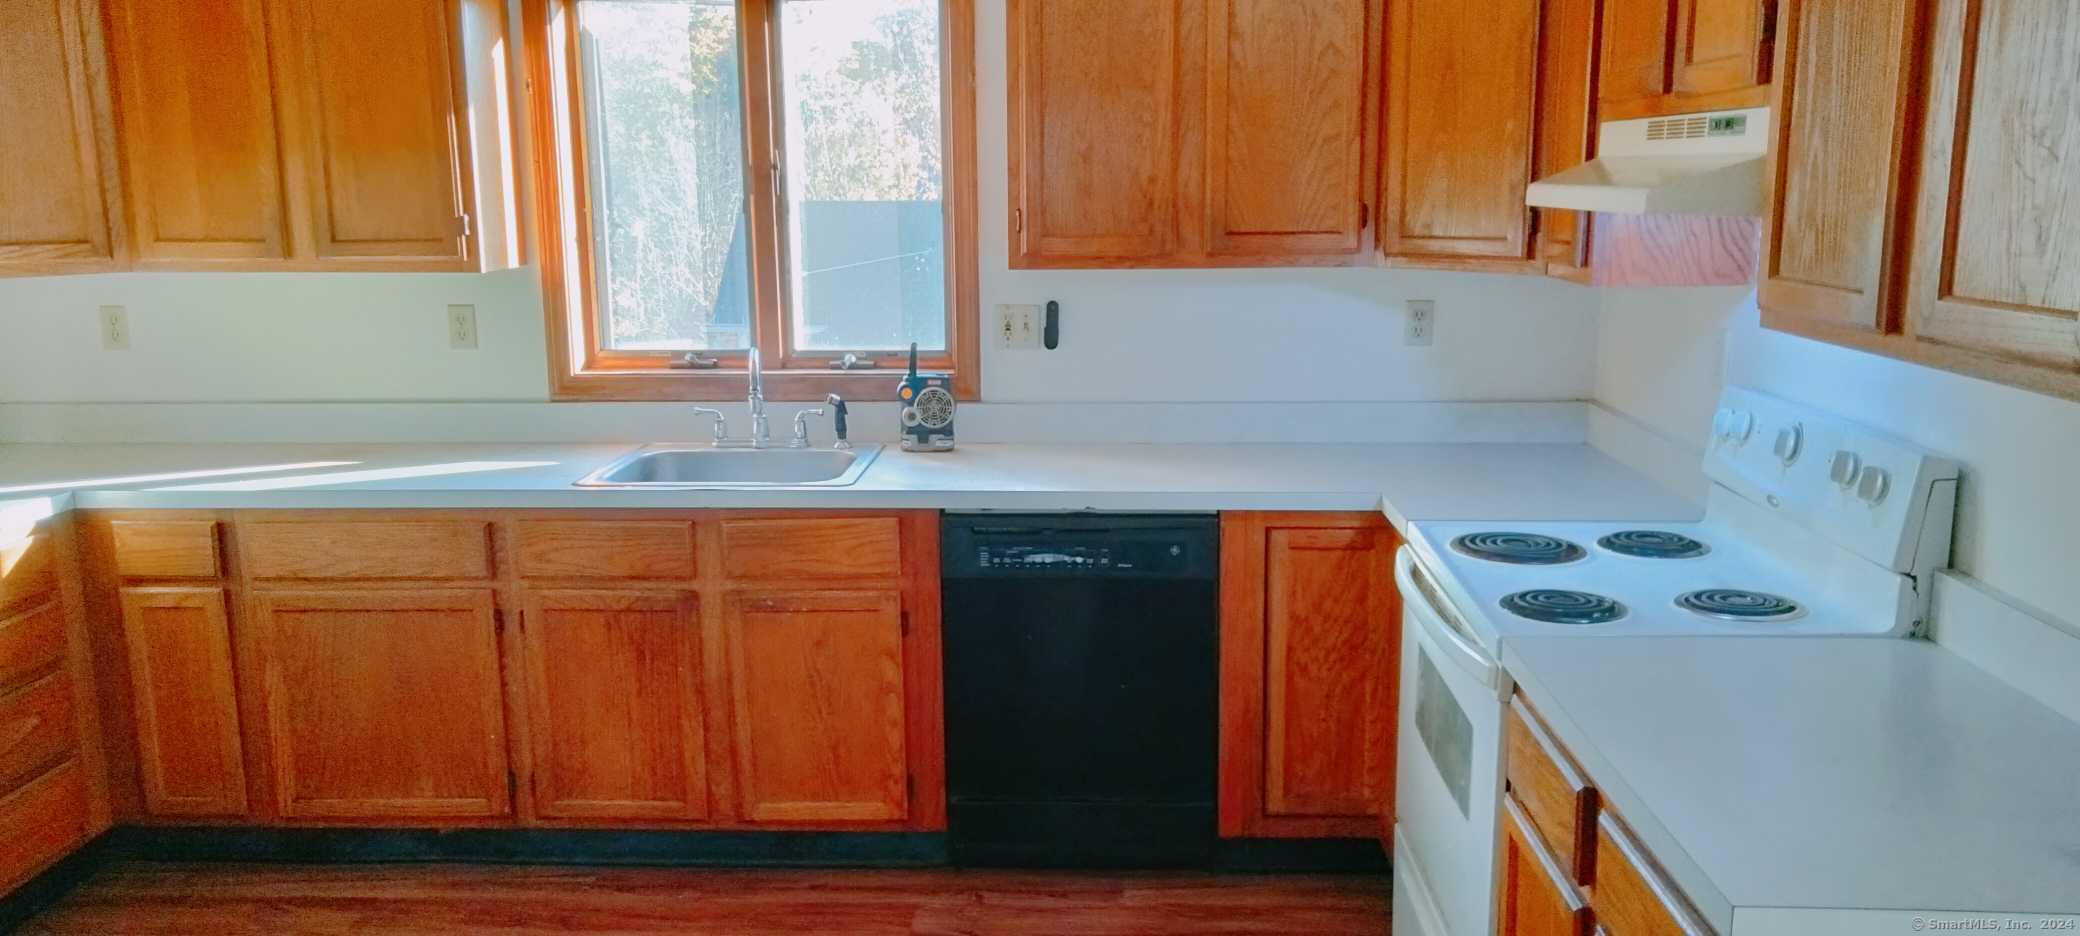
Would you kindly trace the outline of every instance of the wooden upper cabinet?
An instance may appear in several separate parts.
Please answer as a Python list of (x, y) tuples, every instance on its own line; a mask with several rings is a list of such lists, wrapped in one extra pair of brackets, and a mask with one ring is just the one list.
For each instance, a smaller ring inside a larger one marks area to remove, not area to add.
[(100, 53), (98, 18), (93, 0), (8, 0), (0, 5), (0, 135), (4, 135), (4, 149), (0, 149), (0, 273), (41, 273), (110, 268), (116, 260), (110, 214), (112, 199), (105, 174), (105, 72)]
[(1603, 121), (1682, 113), (1763, 106), (1767, 102), (1778, 0), (1604, 0), (1600, 104)]
[(1933, 362), (2038, 389), (2080, 398), (2080, 162), (2068, 157), (2069, 142), (2080, 137), (2080, 19), (2067, 4), (2020, 0), (1937, 3), (1933, 23), (1927, 118), (1906, 307), (1910, 330)]
[(247, 793), (225, 591), (216, 587), (128, 588), (121, 592), (122, 620), (136, 721), (138, 765), (146, 812), (159, 816), (238, 816), (247, 813)]
[(908, 819), (910, 796), (903, 596), (900, 592), (753, 592), (730, 594), (724, 615), (741, 819), (756, 823), (893, 823)]
[[(1534, 178), (1544, 178), (1592, 159), (1598, 130), (1594, 98), (1596, 53), (1599, 34), (1598, 0), (1545, 0), (1541, 6), (1539, 70)], [(1590, 212), (1536, 208), (1537, 231), (1535, 257), (1548, 275), (1579, 282), (1588, 280)]]
[(1129, 265), (1160, 259), (1174, 250), (1179, 182), (1179, 110), (1188, 104), (1180, 86), (1186, 27), (1184, 0), (1120, 3), (1115, 0), (1011, 0), (1009, 40), (1011, 262), (1014, 267)]
[(110, 56), (115, 67), (115, 103), (121, 130), (130, 231), (138, 263), (190, 266), (287, 259), (289, 248), (268, 48), (267, 9), (260, 0), (107, 0)]
[(1477, 261), (1500, 261), (1495, 268), (1529, 269), (1530, 214), (1524, 192), (1531, 179), (1537, 101), (1540, 7), (1538, 0), (1389, 0), (1386, 129), (1379, 242), (1388, 259), (1440, 259), (1448, 265), (1483, 265)]
[(273, 765), (276, 808), (283, 819), (443, 819), (505, 816), (511, 811), (494, 593), (488, 589), (391, 590), (256, 592), (252, 601), (256, 639), (265, 670), (266, 739)]
[(1904, 195), (1915, 141), (1908, 136), (1919, 103), (1911, 65), (1921, 34), (1918, 5), (1891, 0), (1784, 0), (1770, 170), (1772, 179), (1768, 239), (1758, 303), (1775, 328), (1794, 323), (1879, 333), (1896, 329), (1896, 277), (1906, 235)]
[(1220, 828), (1223, 836), (1376, 837), (1391, 820), (1397, 675), (1399, 606), (1390, 568), (1397, 537), (1378, 514), (1224, 514), (1221, 550), (1221, 685)]
[(473, 188), (464, 115), (467, 108), (456, 33), (460, 19), (456, 0), (274, 0), (280, 9), (275, 58), (292, 94), (284, 96), (285, 126), (292, 129), (285, 160), (297, 177), (309, 253), (342, 268), (370, 262), (388, 269), (466, 269), (473, 258), (466, 205)]
[(698, 605), (689, 592), (546, 591), (528, 595), (523, 613), (526, 696), (532, 735), (532, 783), (536, 815), (553, 818), (626, 819), (699, 819), (708, 816)]
[(1367, 214), (1376, 65), (1378, 17), (1372, 0), (1212, 0), (1207, 35), (1207, 251), (1227, 255), (1353, 255), (1360, 250)]

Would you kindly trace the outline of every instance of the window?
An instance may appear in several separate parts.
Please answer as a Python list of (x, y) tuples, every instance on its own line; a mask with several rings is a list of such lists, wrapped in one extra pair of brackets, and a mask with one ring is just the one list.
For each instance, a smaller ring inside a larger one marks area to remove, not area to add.
[(850, 388), (863, 400), (885, 395), (912, 342), (929, 369), (953, 372), (963, 396), (974, 396), (976, 358), (972, 0), (528, 0), (529, 65), (536, 96), (538, 204), (556, 396), (577, 399), (723, 399), (742, 394), (749, 351), (759, 351), (773, 399), (814, 399)]

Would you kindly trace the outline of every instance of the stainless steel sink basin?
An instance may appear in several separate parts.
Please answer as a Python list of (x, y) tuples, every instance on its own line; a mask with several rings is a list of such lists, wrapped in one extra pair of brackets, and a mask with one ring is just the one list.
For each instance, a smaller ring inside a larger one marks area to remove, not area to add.
[(731, 488), (781, 486), (846, 486), (855, 483), (882, 449), (882, 445), (869, 445), (850, 450), (818, 449), (741, 449), (694, 446), (648, 446), (632, 452), (576, 482), (577, 486), (628, 488)]

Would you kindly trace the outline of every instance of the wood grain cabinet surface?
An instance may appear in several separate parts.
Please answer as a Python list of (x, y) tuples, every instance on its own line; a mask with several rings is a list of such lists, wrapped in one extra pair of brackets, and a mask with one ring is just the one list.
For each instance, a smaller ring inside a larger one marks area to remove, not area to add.
[(1589, 906), (1518, 801), (1506, 796), (1503, 805), (1501, 847), (1497, 881), (1496, 936), (1590, 936), (1592, 919)]
[(227, 598), (222, 587), (127, 587), (121, 593), (122, 625), (127, 651), (135, 722), (137, 759), (144, 810), (154, 816), (242, 816), (249, 810)]
[(100, 37), (98, 7), (94, 0), (11, 0), (0, 4), (0, 125), (6, 135), (0, 142), (0, 275), (103, 270), (115, 266), (114, 196), (107, 173), (113, 139), (106, 113), (106, 67)]
[(1391, 527), (1377, 514), (1296, 514), (1243, 512), (1222, 515), (1221, 576), (1219, 827), (1225, 837), (1378, 837), (1391, 825), (1399, 639), (1399, 602), (1390, 568), (1397, 540)]
[(1651, 116), (1763, 106), (1768, 101), (1778, 0), (1604, 0), (1598, 109), (1603, 120), (1623, 120)]

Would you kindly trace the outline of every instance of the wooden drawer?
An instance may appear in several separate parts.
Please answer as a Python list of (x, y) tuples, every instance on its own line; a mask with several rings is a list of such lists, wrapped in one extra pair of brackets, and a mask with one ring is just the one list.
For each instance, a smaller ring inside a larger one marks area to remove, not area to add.
[(901, 521), (894, 517), (849, 517), (821, 519), (754, 519), (728, 520), (720, 523), (724, 572), (731, 579), (784, 580), (895, 578), (901, 571)]
[(1527, 817), (1520, 803), (1514, 796), (1503, 796), (1503, 849), (1498, 870), (1496, 933), (1500, 936), (1586, 936), (1592, 920), (1586, 901)]
[(1712, 936), (1713, 930), (1690, 908), (1688, 903), (1663, 875), (1622, 822), (1609, 812), (1600, 812), (1597, 821), (1595, 873), (1590, 899), (1595, 917), (1611, 936)]
[(661, 580), (691, 580), (696, 574), (694, 524), (681, 520), (583, 521), (523, 520), (515, 524), (514, 551), (519, 574), (531, 578), (595, 578)]
[(117, 571), (121, 576), (135, 578), (216, 578), (223, 574), (217, 522), (212, 520), (158, 521), (136, 521), (119, 520), (109, 523)]
[(64, 613), (55, 601), (40, 607), (0, 621), (0, 692), (14, 688), (57, 666), (65, 654), (67, 639)]
[(1588, 883), (1593, 857), (1593, 824), (1596, 814), (1596, 793), (1520, 696), (1512, 698), (1505, 721), (1505, 769), (1509, 788), (1523, 807), (1527, 816), (1575, 883)]
[(27, 687), (0, 697), (0, 795), (10, 792), (72, 755), (77, 749), (77, 734), (70, 678), (66, 673), (51, 674)]
[(493, 576), (488, 523), (476, 520), (395, 520), (301, 521), (262, 521), (240, 524), (238, 531), (246, 565), (253, 579), (378, 579), (481, 579)]
[(55, 548), (48, 535), (37, 534), (0, 545), (0, 615), (43, 601), (57, 591), (54, 554)]
[(0, 799), (0, 841), (7, 845), (0, 849), (0, 892), (9, 891), (50, 866), (85, 840), (88, 826), (88, 793), (84, 771), (74, 758)]

